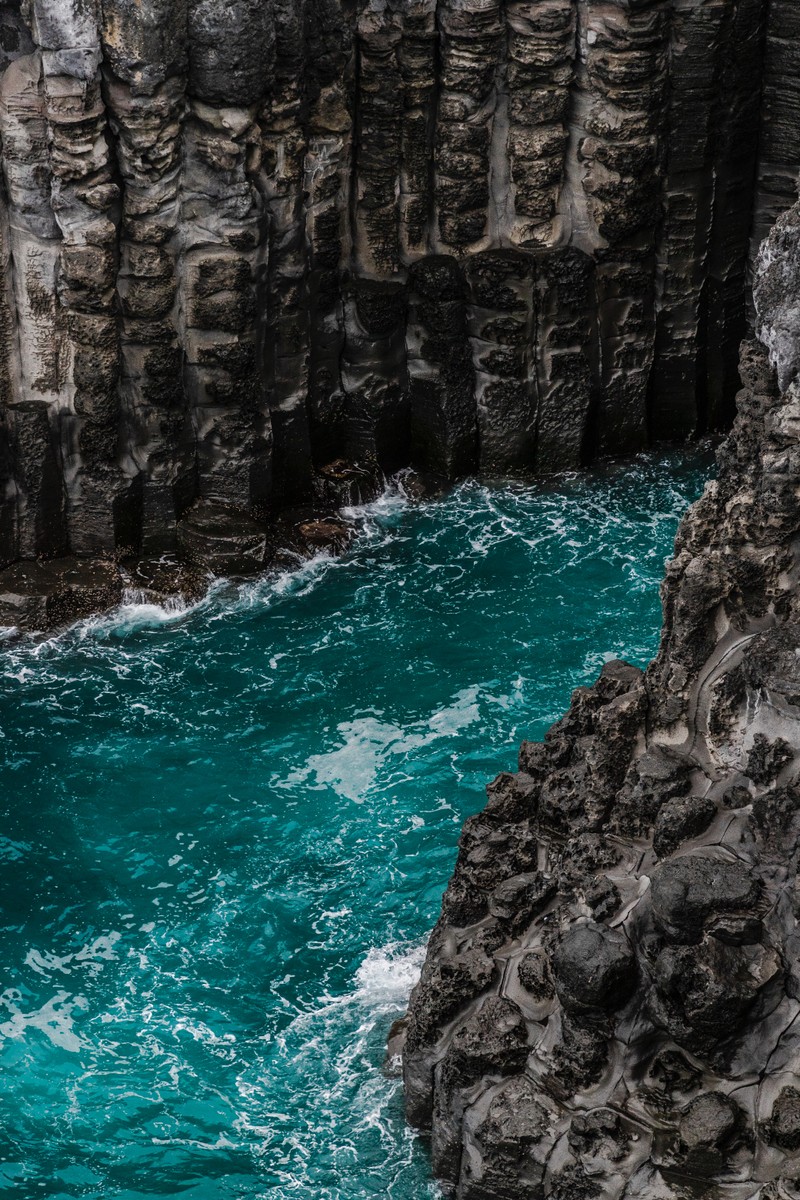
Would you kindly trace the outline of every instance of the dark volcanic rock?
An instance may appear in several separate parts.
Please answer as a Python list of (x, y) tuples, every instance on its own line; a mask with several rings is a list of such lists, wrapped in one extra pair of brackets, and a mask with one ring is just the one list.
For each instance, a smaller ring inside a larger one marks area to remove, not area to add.
[(246, 514), (219, 504), (197, 501), (180, 522), (178, 528), (178, 547), (189, 561), (207, 564), (214, 573), (220, 575), (253, 573), (265, 565), (267, 549), (267, 531)]
[(115, 562), (95, 560), (88, 562), (70, 558), (51, 560), (47, 562), (21, 562), (0, 574), (0, 625), (20, 628), (51, 629), (116, 605), (123, 598), (123, 579)]
[[(576, 689), (570, 710), (539, 743), (522, 743), (518, 776), (501, 775), (490, 789), (488, 806), (466, 823), (456, 867), (409, 1011), (410, 1036), (403, 1052), (408, 1117), (416, 1125), (447, 1131), (433, 1165), (451, 1196), (489, 1200), (550, 1197), (672, 1197), (729, 1191), (744, 1200), (791, 1194), (800, 1144), (800, 1047), (798, 957), (800, 950), (800, 571), (796, 554), (800, 520), (800, 387), (796, 298), (800, 293), (800, 203), (761, 249), (758, 324), (780, 370), (778, 387), (765, 348), (743, 342), (737, 423), (719, 452), (720, 475), (684, 518), (662, 590), (664, 625), (659, 653), (643, 677), (634, 669), (610, 663), (594, 687)], [(423, 1031), (418, 1019), (434, 1005), (436, 968), (447, 948), (471, 933), (459, 921), (488, 922), (490, 910), (504, 932), (482, 951), (497, 964), (478, 995)], [(508, 1013), (520, 1059), (500, 1040), (497, 1059), (471, 1054), (467, 1085), (452, 1086), (447, 1065), (463, 1039), (473, 1047), (479, 1018), (492, 999), (517, 1006)], [(687, 6), (683, 30), (688, 44), (700, 46), (699, 14)], [(700, 99), (689, 133), (700, 136), (704, 118)], [(680, 151), (696, 163), (697, 141)], [(679, 89), (671, 101), (677, 110), (686, 102)], [(551, 882), (543, 905), (539, 888)]]
[(706, 797), (688, 797), (669, 801), (660, 808), (653, 831), (653, 847), (656, 854), (661, 858), (668, 856), (685, 841), (703, 834), (707, 829), (716, 815), (716, 806), (713, 801)]
[(794, 1152), (800, 1150), (800, 1091), (791, 1085), (783, 1088), (775, 1101), (769, 1121), (765, 1123), (764, 1132), (767, 1142), (785, 1151)]
[(624, 933), (592, 923), (573, 926), (560, 941), (553, 955), (553, 968), (555, 973), (557, 994), (567, 1012), (574, 1013), (611, 1012), (625, 1004), (636, 989), (638, 972), (635, 956)]
[(666, 936), (674, 941), (698, 941), (706, 925), (719, 913), (746, 912), (752, 909), (759, 895), (759, 882), (745, 863), (736, 861), (693, 855), (670, 860), (653, 871), (651, 888), (652, 908), (657, 923)]

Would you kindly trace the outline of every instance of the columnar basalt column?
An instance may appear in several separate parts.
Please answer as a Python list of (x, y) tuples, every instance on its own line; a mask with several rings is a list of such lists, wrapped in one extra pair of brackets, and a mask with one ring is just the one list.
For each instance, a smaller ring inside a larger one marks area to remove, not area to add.
[(304, 199), (303, 192), (307, 148), (304, 44), (306, 17), (303, 0), (281, 0), (274, 5), (275, 33), (275, 76), (261, 116), (263, 189), (268, 215), (268, 239), (265, 268), (260, 296), (263, 307), (265, 371), (274, 442), (273, 469), (273, 497), (277, 504), (293, 504), (312, 496), (313, 464), (307, 399), (309, 392), (309, 309)]
[(367, 471), (380, 467), (387, 471), (397, 470), (408, 461), (409, 404), (405, 338), (407, 293), (404, 284), (357, 279), (352, 284), (346, 307), (347, 336), (342, 367), (342, 383), (345, 395), (344, 418), (344, 447), (347, 459)]
[(531, 257), (515, 250), (480, 252), (469, 259), (467, 265), (469, 300), (467, 320), (475, 370), (480, 470), (497, 474), (529, 469), (533, 465), (537, 410), (536, 376), (532, 361), (534, 346), (534, 300), (533, 277), (535, 262)]
[(355, 106), (356, 54), (353, 33), (344, 22), (335, 0), (316, 6), (313, 32), (320, 59), (310, 103), (308, 143), (304, 165), (309, 265), (307, 292), (310, 320), (310, 347), (308, 408), (313, 461), (318, 469), (345, 455), (343, 414), (344, 394), (340, 372), (346, 325), (342, 291), (342, 265), (351, 262), (352, 215), (350, 187), (353, 170), (353, 114)]
[[(728, 30), (720, 73), (719, 93), (726, 101), (720, 108), (718, 129), (714, 142), (714, 199), (707, 265), (706, 400), (705, 424), (711, 431), (728, 428), (733, 418), (738, 379), (739, 346), (747, 331), (748, 282), (748, 242), (760, 218), (752, 211), (761, 124), (762, 89), (753, 82), (759, 80), (764, 44), (766, 11), (760, 0), (741, 0), (728, 16)], [(784, 205), (792, 204), (794, 195), (786, 195)], [(796, 168), (800, 174), (800, 152)]]
[(69, 402), (60, 393), (66, 378), (68, 356), (65, 333), (65, 313), (58, 301), (57, 285), (60, 233), (51, 204), (51, 180), (41, 54), (38, 50), (9, 64), (0, 83), (0, 124), (2, 128), (3, 166), (8, 203), (8, 251), (16, 326), (26, 331), (11, 346), (13, 381), (9, 402), (12, 406), (9, 423), (16, 484), (16, 552), (23, 558), (59, 553), (66, 547), (65, 491), (60, 439), (60, 414)]
[(588, 109), (585, 119), (586, 137), (580, 142), (579, 155), (585, 164), (582, 182), (588, 213), (605, 245), (596, 251), (600, 373), (596, 427), (597, 442), (605, 451), (636, 450), (647, 444), (648, 398), (654, 354), (655, 299), (654, 276), (655, 233), (660, 215), (660, 176), (663, 113), (668, 93), (668, 6), (661, 0), (623, 7), (590, 2), (582, 13), (580, 25), (581, 46), (585, 44)]
[(122, 187), (122, 223), (117, 284), (120, 317), (122, 437), (121, 462), (132, 481), (133, 502), (140, 508), (130, 521), (145, 552), (156, 552), (175, 545), (176, 521), (195, 494), (195, 459), (183, 382), (183, 359), (179, 336), (179, 277), (183, 119), (186, 105), (186, 1), (163, 0), (145, 7), (127, 0), (104, 0), (105, 91)]
[(410, 270), (410, 295), (407, 343), (413, 452), (415, 460), (424, 467), (448, 479), (475, 471), (478, 460), (477, 424), (474, 398), (475, 380), (472, 356), (467, 334), (466, 313), (466, 285), (463, 273), (455, 259), (449, 256), (432, 256), (418, 262)]
[[(800, 10), (793, 0), (770, 0), (766, 17), (766, 34), (758, 97), (761, 118), (758, 154), (758, 182), (752, 231), (752, 246), (754, 255), (779, 215), (793, 205), (797, 192), (797, 182), (800, 171)], [(757, 89), (751, 85), (754, 95)]]
[(181, 189), (182, 256), (181, 263), (183, 340), (188, 390), (197, 445), (198, 490), (201, 498), (248, 511), (255, 504), (268, 503), (271, 490), (271, 426), (257, 351), (256, 275), (262, 259), (262, 200), (255, 181), (261, 166), (261, 133), (257, 115), (269, 83), (269, 68), (274, 53), (274, 33), (270, 5), (253, 5), (244, 0), (221, 7), (212, 0), (190, 2), (188, 21), (189, 69), (188, 86), (189, 106), (184, 128), (184, 155)]
[[(10, 210), (4, 176), (0, 176), (0, 268), (3, 272), (0, 287), (0, 567), (12, 562), (19, 556), (18, 517), (19, 486), (16, 477), (17, 457), (13, 450), (14, 428), (13, 403), (20, 398), (18, 387), (19, 368), (11, 248)], [(34, 46), (16, 5), (1, 5), (0, 10), (0, 69), (5, 71), (10, 63), (31, 53)], [(60, 494), (60, 483), (55, 480), (56, 495)]]
[(191, 404), (197, 448), (197, 480), (200, 497), (248, 509), (255, 503), (269, 500), (271, 429), (256, 351), (256, 279), (260, 198), (248, 175), (247, 164), (252, 148), (259, 148), (260, 131), (255, 120), (255, 109), (216, 107), (193, 98), (184, 128), (185, 168), (182, 189), (182, 218), (188, 233), (181, 259), (183, 344), (186, 366), (185, 384)]
[(596, 334), (594, 264), (588, 255), (574, 247), (542, 252), (538, 258), (535, 285), (535, 369), (538, 398), (536, 430), (536, 467), (542, 474), (576, 467), (584, 461), (592, 407), (599, 351)]
[(434, 179), (433, 161), (436, 120), (437, 76), (438, 51), (437, 0), (408, 0), (403, 10), (402, 33), (398, 54), (404, 105), (401, 121), (400, 219), (400, 255), (407, 262), (425, 254), (431, 247)]
[(505, 30), (499, 0), (442, 0), (437, 10), (440, 39), (441, 71), (435, 154), (435, 173), (436, 243), (441, 249), (463, 252), (487, 248), (491, 238), (491, 184), (493, 132), (498, 93), (497, 78), (505, 41)]
[(358, 269), (374, 276), (393, 276), (400, 264), (399, 212), (399, 185), (403, 104), (404, 100), (398, 53), (402, 34), (399, 13), (376, 0), (364, 6), (357, 25), (358, 81), (354, 134), (355, 156), (353, 252)]
[(112, 179), (106, 112), (101, 93), (100, 2), (58, 7), (34, 0), (32, 32), (42, 49), (42, 81), (51, 174), (51, 206), (60, 234), (57, 289), (65, 332), (65, 376), (60, 385), (61, 448), (66, 494), (69, 547), (78, 555), (115, 550), (114, 502), (124, 493), (124, 482), (116, 464), (119, 411), (118, 395), (119, 351), (113, 300), (117, 270), (118, 190)]
[(651, 395), (651, 426), (656, 437), (686, 436), (704, 427), (707, 404), (705, 354), (709, 336), (706, 281), (714, 196), (714, 161), (723, 100), (720, 89), (726, 44), (731, 32), (729, 19), (731, 6), (724, 0), (703, 0), (702, 4), (681, 0), (673, 6), (670, 48), (671, 62), (663, 225), (658, 248), (658, 288), (660, 295), (656, 340), (658, 369), (654, 374)]
[(543, 3), (532, 3), (528, 0), (509, 0), (505, 7), (507, 54), (505, 85), (508, 92), (508, 125), (509, 191), (507, 217), (508, 237), (518, 246), (552, 245), (568, 233), (570, 225), (559, 212), (559, 200), (566, 180), (569, 113), (577, 98), (573, 86), (578, 10), (572, 0), (547, 0)]

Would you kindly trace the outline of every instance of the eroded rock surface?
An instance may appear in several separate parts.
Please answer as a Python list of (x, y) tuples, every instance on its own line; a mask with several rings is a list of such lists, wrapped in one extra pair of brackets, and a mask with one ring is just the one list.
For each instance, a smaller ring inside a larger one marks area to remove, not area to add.
[[(738, 416), (719, 453), (720, 474), (683, 520), (663, 586), (664, 627), (659, 654), (645, 673), (619, 662), (606, 664), (595, 686), (576, 690), (570, 709), (539, 744), (522, 744), (518, 773), (502, 775), (489, 787), (487, 808), (466, 822), (456, 866), (405, 1021), (403, 1058), (407, 1114), (414, 1125), (431, 1133), (434, 1167), (447, 1195), (463, 1200), (516, 1200), (728, 1196), (743, 1200), (797, 1196), (800, 1185), (800, 627), (800, 368), (794, 307), (800, 294), (800, 204), (783, 217), (761, 251), (755, 293), (762, 341), (742, 344)], [(456, 1051), (479, 1032), (484, 1049), (467, 1060)]]
[[(368, 495), (384, 473), (411, 463), (447, 480), (469, 472), (547, 471), (575, 466), (599, 451), (628, 452), (648, 441), (728, 425), (732, 413), (738, 345), (744, 333), (749, 238), (791, 204), (798, 165), (797, 18), (793, 0), (180, 0), (8, 0), (0, 5), (0, 256), (6, 273), (0, 295), (0, 567), (18, 560), (163, 555), (198, 546), (214, 518), (212, 567), (260, 560), (259, 536), (268, 549), (276, 513), (305, 507), (297, 521), (316, 520), (334, 505), (333, 464), (346, 463)], [(240, 555), (243, 520), (261, 526), (250, 551)]]

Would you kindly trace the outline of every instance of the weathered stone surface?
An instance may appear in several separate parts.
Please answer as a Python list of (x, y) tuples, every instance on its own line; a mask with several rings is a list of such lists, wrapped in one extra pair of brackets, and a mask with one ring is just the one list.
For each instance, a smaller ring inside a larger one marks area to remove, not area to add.
[[(403, 1059), (408, 1118), (417, 1126), (447, 1131), (433, 1165), (447, 1196), (512, 1200), (522, 1197), (665, 1197), (729, 1193), (741, 1200), (792, 1194), (800, 1146), (800, 981), (797, 964), (800, 947), (800, 596), (797, 534), (800, 527), (800, 328), (793, 313), (800, 290), (800, 203), (777, 226), (760, 253), (755, 293), (763, 343), (743, 342), (737, 422), (719, 452), (720, 475), (683, 519), (663, 586), (664, 625), (659, 653), (643, 677), (633, 668), (608, 663), (595, 687), (576, 689), (570, 710), (539, 743), (522, 743), (518, 775), (501, 775), (490, 787), (487, 807), (465, 823), (458, 860), (409, 1010)], [(524, 1023), (528, 1056), (509, 1080), (509, 1047), (470, 1060), (469, 1089), (451, 1086), (448, 1065), (460, 1040), (475, 1041), (476, 1020), (494, 1002), (513, 1003)], [(480, 992), (460, 991), (458, 1006), (437, 1007), (434, 981), (453, 948), (483, 935)], [(701, 17), (722, 36), (723, 5), (684, 15), (687, 38)], [(700, 122), (684, 132), (688, 155), (706, 135)]]

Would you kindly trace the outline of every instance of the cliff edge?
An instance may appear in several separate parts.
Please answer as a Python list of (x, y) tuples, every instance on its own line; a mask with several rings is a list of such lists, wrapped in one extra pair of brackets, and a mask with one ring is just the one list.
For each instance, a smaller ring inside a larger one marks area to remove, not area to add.
[(587, 1200), (720, 1194), (744, 1200), (795, 1196), (800, 1185), (800, 593), (800, 311), (800, 205), (781, 217), (759, 253), (755, 295), (759, 338), (743, 344), (737, 421), (719, 452), (719, 477), (684, 517), (663, 585), (664, 626), (658, 655), (645, 673), (621, 662), (608, 662), (595, 685), (575, 691), (570, 709), (541, 742), (521, 745), (518, 774), (501, 774), (489, 787), (486, 809), (465, 822), (456, 866), (405, 1023), (394, 1031), (394, 1049), (402, 1044), (407, 1118), (432, 1134), (433, 1168), (447, 1195), (463, 1200)]

